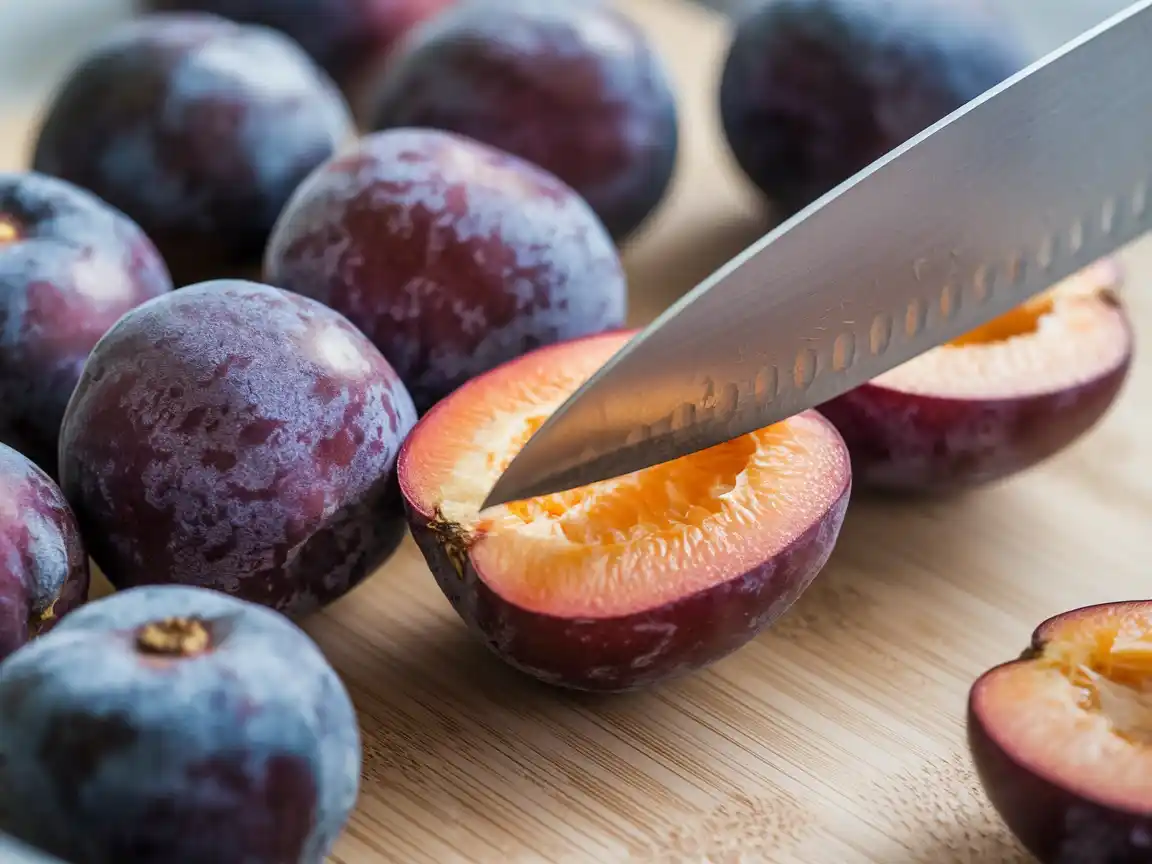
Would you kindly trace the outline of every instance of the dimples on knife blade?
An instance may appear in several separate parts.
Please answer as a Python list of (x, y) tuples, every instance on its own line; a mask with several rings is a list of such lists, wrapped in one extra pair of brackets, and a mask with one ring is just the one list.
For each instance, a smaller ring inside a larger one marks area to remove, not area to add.
[(635, 338), (543, 424), (504, 472), (489, 496), (486, 506), (567, 489), (648, 467), (731, 439), (820, 404), (992, 319), (1148, 230), (1152, 214), (1152, 0), (1141, 0), (941, 121), (777, 228), (679, 301)]

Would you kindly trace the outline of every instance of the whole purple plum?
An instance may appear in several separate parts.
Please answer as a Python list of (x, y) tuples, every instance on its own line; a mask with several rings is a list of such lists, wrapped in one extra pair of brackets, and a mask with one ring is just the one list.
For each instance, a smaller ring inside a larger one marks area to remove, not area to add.
[(388, 362), (344, 317), (310, 299), (256, 283), (222, 280), (185, 288), (142, 305), (122, 318), (93, 351), (65, 416), (60, 451), (62, 484), (94, 559), (116, 588), (168, 582), (213, 588), (299, 617), (341, 596), (367, 576), (395, 549), (403, 535), (402, 506), (394, 471), (399, 447), (417, 418), (410, 396)]
[(386, 63), (393, 48), (409, 30), (453, 4), (458, 0), (143, 0), (144, 7), (153, 11), (170, 12), (198, 11), (217, 14), (241, 23), (262, 25), (274, 28), (293, 38), (342, 88), (354, 103), (375, 70)]
[(772, 0), (752, 5), (738, 21), (721, 80), (720, 111), (729, 146), (745, 173), (785, 215), (796, 212), (935, 123), (1022, 69), (1028, 60), (1021, 41), (987, 3), (976, 0)]
[(58, 179), (31, 173), (0, 173), (0, 439), (29, 457), (51, 476), (57, 476), (56, 445), (63, 414), (89, 352), (106, 330), (125, 312), (144, 301), (171, 290), (172, 281), (157, 250), (136, 224), (86, 191)]
[(342, 830), (358, 797), (361, 747), (355, 712), (343, 684), (314, 643), (287, 619), (259, 606), (214, 592), (183, 586), (152, 586), (127, 591), (95, 601), (66, 619), (54, 632), (11, 655), (0, 674), (0, 830), (75, 864), (320, 864)]
[(333, 83), (290, 38), (269, 28), (240, 25), (212, 14), (150, 15), (114, 28), (68, 75), (52, 100), (35, 145), (34, 168), (88, 188), (135, 220), (158, 245), (179, 285), (210, 277), (245, 275), (257, 266), (269, 231), (285, 201), (303, 178), (354, 134), (347, 105)]
[(0, 661), (30, 640), (51, 629), (59, 620), (86, 601), (90, 582), (89, 565), (73, 513), (60, 490), (47, 474), (18, 452), (0, 443)]
[(534, 0), (466, 0), (415, 30), (395, 51), (372, 98), (367, 120), (371, 128), (428, 127), (459, 133), (511, 153), (551, 171), (585, 198), (618, 242), (633, 233), (661, 201), (673, 177), (678, 151), (678, 110), (667, 71), (643, 32), (629, 19), (601, 0), (566, 0), (562, 3), (541, 3)]
[(265, 260), (265, 278), (273, 284), (317, 299), (345, 315), (369, 337), (397, 370), (421, 412), (467, 380), (529, 350), (566, 339), (617, 328), (625, 322), (626, 280), (614, 243), (589, 207), (573, 190), (543, 169), (462, 136), (435, 130), (400, 129), (368, 135), (357, 148), (330, 161), (299, 187), (274, 229)]

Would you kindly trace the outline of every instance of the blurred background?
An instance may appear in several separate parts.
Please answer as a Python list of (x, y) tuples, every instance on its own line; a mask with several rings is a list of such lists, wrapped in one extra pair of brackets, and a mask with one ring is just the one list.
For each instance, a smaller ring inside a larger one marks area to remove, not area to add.
[[(111, 24), (127, 15), (134, 0), (0, 0), (0, 108), (27, 103), (44, 95), (88, 42)], [(1037, 52), (1049, 50), (1129, 4), (1124, 0), (994, 0), (1004, 6), (1023, 28)], [(751, 0), (696, 0), (728, 13)], [(544, 2), (564, 2), (560, 0), (540, 0)]]

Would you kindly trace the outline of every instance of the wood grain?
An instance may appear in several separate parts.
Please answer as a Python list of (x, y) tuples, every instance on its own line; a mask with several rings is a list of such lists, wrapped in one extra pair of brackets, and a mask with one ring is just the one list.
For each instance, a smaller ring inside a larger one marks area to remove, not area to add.
[[(952, 500), (897, 504), (855, 499), (833, 559), (814, 585), (773, 630), (705, 673), (639, 694), (610, 698), (575, 696), (537, 685), (505, 667), (472, 640), (440, 594), (411, 541), (367, 584), (306, 625), (347, 681), (361, 715), (365, 753), (363, 792), (358, 810), (332, 858), (336, 862), (598, 862), (842, 864), (1004, 864), (1027, 861), (991, 811), (976, 783), (963, 742), (966, 690), (983, 668), (1018, 654), (1037, 622), (1064, 609), (1094, 602), (1148, 596), (1139, 550), (1152, 508), (1152, 448), (1139, 430), (1149, 428), (1149, 362), (1141, 356), (1122, 402), (1092, 435), (1050, 463), (998, 487)], [(721, 17), (672, 0), (633, 0), (624, 4), (651, 32), (676, 73), (683, 109), (683, 156), (675, 188), (658, 216), (627, 253), (636, 323), (646, 320), (763, 231), (766, 217), (727, 157), (715, 123), (714, 86), (727, 35)], [(1123, 255), (1134, 285), (1152, 276), (1152, 246), (1144, 242)], [(1152, 293), (1128, 293), (1140, 332), (1152, 321)], [(24, 132), (14, 131), (0, 143), (9, 165), (20, 165)]]

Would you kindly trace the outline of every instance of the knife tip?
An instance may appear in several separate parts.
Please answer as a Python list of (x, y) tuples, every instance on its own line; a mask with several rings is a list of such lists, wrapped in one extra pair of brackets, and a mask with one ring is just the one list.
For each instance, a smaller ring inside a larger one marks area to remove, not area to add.
[(525, 491), (525, 485), (518, 481), (515, 475), (519, 473), (515, 468), (515, 459), (494, 483), (481, 505), (481, 511), (528, 498), (533, 496)]
[(542, 470), (533, 453), (527, 458), (521, 458), (520, 454), (511, 462), (489, 491), (481, 506), (481, 510), (565, 491), (585, 484), (564, 473), (559, 474), (550, 470)]

